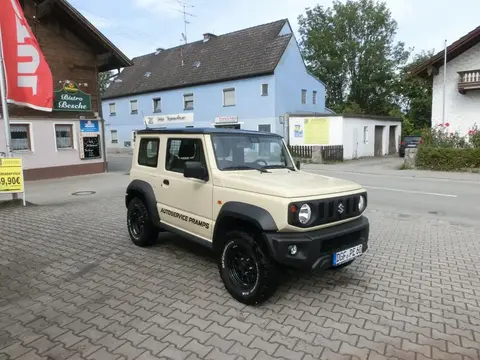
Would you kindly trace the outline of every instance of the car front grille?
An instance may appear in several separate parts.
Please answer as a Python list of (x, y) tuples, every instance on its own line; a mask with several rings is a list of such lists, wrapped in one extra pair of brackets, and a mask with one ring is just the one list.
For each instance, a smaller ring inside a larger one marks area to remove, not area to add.
[(360, 195), (365, 196), (365, 208), (367, 204), (367, 192), (357, 194), (325, 199), (309, 201), (301, 203), (294, 203), (299, 208), (305, 203), (311, 206), (312, 212), (312, 218), (311, 222), (304, 225), (300, 224), (295, 214), (291, 214), (289, 217), (289, 223), (295, 226), (304, 227), (312, 227), (337, 222), (358, 216), (362, 213), (358, 209), (358, 204)]

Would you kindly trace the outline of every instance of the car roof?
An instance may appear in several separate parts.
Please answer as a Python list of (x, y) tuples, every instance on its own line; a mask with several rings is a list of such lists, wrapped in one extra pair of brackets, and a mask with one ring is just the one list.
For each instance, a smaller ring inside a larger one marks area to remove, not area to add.
[(181, 128), (148, 128), (136, 131), (137, 134), (202, 134), (215, 134), (238, 135), (253, 135), (257, 136), (266, 135), (280, 137), (282, 136), (274, 133), (247, 130), (224, 128), (207, 127), (197, 128), (187, 128), (183, 127)]

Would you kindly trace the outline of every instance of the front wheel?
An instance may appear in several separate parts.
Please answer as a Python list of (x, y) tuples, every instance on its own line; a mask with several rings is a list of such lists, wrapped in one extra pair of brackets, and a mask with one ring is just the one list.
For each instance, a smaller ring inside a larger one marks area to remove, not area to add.
[(271, 297), (275, 292), (278, 285), (278, 281), (276, 271), (276, 265), (270, 257), (268, 253), (255, 239), (251, 234), (241, 231), (233, 231), (226, 234), (224, 245), (220, 254), (218, 266), (222, 280), (226, 288), (230, 295), (240, 302), (247, 305), (257, 305)]
[(133, 243), (138, 246), (143, 247), (150, 245), (156, 240), (159, 232), (152, 223), (150, 216), (143, 200), (135, 196), (128, 204), (127, 217), (127, 225), (130, 237)]

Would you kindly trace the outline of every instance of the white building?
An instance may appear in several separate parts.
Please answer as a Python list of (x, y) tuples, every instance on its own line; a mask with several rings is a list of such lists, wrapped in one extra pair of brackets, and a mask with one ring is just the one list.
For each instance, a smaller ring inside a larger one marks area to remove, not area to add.
[(296, 114), (290, 114), (287, 121), (288, 127), (288, 139), (289, 145), (314, 146), (343, 145), (343, 158), (346, 160), (364, 157), (379, 156), (383, 156), (397, 153), (398, 151), (401, 132), (402, 120), (398, 118), (368, 115), (342, 115), (322, 114), (314, 115)]
[[(480, 126), (480, 26), (447, 47), (447, 56), (445, 96), (445, 123), (449, 123), (451, 129), (459, 131), (460, 135), (466, 135), (475, 122)], [(442, 123), (443, 109), (444, 65), (444, 49), (427, 61), (412, 70), (412, 74), (421, 76), (425, 78), (433, 78), (432, 121), (432, 126)]]

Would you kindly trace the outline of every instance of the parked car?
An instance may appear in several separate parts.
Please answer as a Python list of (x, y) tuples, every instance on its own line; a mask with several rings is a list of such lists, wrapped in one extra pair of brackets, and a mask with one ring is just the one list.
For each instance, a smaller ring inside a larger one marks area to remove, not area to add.
[(417, 148), (420, 143), (421, 145), (422, 141), (422, 140), (421, 136), (406, 136), (403, 141), (402, 140), (399, 149), (399, 156), (404, 158), (405, 154), (405, 149), (408, 148)]
[(220, 276), (227, 290), (236, 300), (249, 305), (259, 304), (274, 294), (281, 274), (278, 269), (285, 266), (307, 271), (346, 268), (368, 249), (370, 223), (364, 213), (367, 206), (367, 192), (361, 185), (344, 180), (300, 171), (281, 136), (269, 133), (243, 130), (206, 128), (182, 128), (178, 129), (149, 129), (137, 131), (129, 185), (126, 190), (127, 226), (131, 240), (138, 246), (147, 246), (154, 242), (160, 232), (168, 231), (209, 247), (216, 256)]

